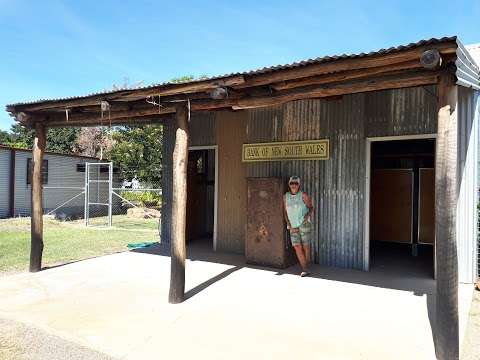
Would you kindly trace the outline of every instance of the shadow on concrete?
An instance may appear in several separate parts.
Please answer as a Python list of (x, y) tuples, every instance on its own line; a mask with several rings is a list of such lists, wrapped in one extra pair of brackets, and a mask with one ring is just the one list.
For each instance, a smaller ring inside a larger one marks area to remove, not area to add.
[[(311, 266), (311, 277), (321, 279), (410, 292), (416, 296), (426, 296), (427, 308), (433, 340), (436, 348), (435, 301), (435, 281), (433, 277), (433, 251), (431, 247), (425, 246), (419, 248), (418, 256), (412, 256), (410, 246), (398, 244), (379, 244), (371, 246), (371, 268), (369, 272), (358, 270), (316, 265)], [(201, 261), (210, 262), (233, 266), (233, 267), (209, 279), (193, 288), (186, 293), (186, 300), (196, 295), (218, 281), (243, 268), (250, 268), (262, 270), (274, 271), (278, 276), (287, 275), (297, 275), (301, 272), (299, 266), (295, 265), (285, 269), (278, 269), (247, 264), (243, 255), (219, 252), (214, 252), (211, 248), (211, 241), (193, 241), (187, 245), (187, 258), (191, 261)], [(156, 244), (147, 248), (135, 249), (130, 251), (146, 254), (170, 257), (170, 251), (169, 244)], [(397, 311), (408, 311), (408, 309), (398, 309)]]

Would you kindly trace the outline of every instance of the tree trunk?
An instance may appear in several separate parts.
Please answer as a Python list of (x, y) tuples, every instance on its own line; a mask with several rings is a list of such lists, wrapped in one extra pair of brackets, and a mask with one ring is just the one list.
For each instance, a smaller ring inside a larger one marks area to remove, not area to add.
[(444, 74), (440, 79), (438, 88), (439, 94), (438, 126), (436, 147), (435, 192), (436, 196), (435, 205), (436, 255), (436, 318), (437, 340), (437, 358), (443, 360), (454, 360), (459, 358), (458, 292), (458, 271), (456, 241), (456, 215), (457, 193), (457, 117), (456, 113), (457, 93), (457, 88), (451, 76)]
[(31, 247), (29, 272), (35, 272), (40, 271), (42, 267), (43, 239), (43, 220), (42, 197), (42, 166), (46, 140), (44, 124), (36, 123), (35, 128), (35, 136), (32, 154), (32, 164), (33, 168), (31, 176)]
[(169, 303), (179, 303), (184, 300), (185, 286), (185, 269), (186, 247), (185, 241), (186, 223), (187, 180), (188, 145), (189, 141), (188, 118), (188, 110), (185, 105), (177, 106), (175, 119), (176, 127), (175, 147), (173, 154), (173, 183), (171, 237), (171, 273), (169, 299)]

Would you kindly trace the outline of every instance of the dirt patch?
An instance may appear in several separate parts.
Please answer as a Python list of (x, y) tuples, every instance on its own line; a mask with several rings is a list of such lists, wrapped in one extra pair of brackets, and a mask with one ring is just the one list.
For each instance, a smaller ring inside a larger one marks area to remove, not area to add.
[(461, 359), (464, 360), (480, 360), (480, 291), (474, 291), (473, 299), (471, 308), (469, 316), (469, 321), (468, 323), (464, 341), (462, 354)]
[(0, 318), (0, 360), (63, 360), (67, 359), (72, 360), (112, 360), (114, 359), (104, 354), (48, 333), (44, 331), (28, 325), (7, 319)]

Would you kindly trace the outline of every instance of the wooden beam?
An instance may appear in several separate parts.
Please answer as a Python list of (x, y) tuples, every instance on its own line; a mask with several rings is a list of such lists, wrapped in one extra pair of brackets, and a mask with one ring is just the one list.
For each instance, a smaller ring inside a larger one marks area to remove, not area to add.
[(32, 153), (32, 161), (33, 169), (31, 179), (31, 242), (30, 261), (29, 272), (35, 272), (40, 271), (42, 267), (43, 239), (43, 220), (42, 197), (42, 166), (46, 143), (46, 132), (43, 124), (38, 121), (35, 125), (35, 135)]
[(326, 84), (334, 82), (347, 81), (362, 79), (368, 78), (374, 76), (391, 74), (392, 72), (416, 69), (420, 69), (421, 65), (418, 59), (408, 61), (396, 64), (371, 68), (365, 69), (358, 69), (347, 71), (321, 75), (291, 80), (284, 81), (272, 84), (271, 87), (276, 90), (285, 90), (293, 88), (320, 84)]
[(363, 69), (388, 66), (415, 60), (419, 60), (421, 55), (425, 50), (433, 48), (437, 49), (441, 54), (446, 56), (455, 53), (457, 46), (456, 42), (448, 42), (434, 45), (436, 46), (424, 46), (405, 51), (402, 51), (385, 54), (344, 59), (337, 59), (333, 58), (332, 60), (310, 65), (302, 65), (284, 70), (273, 71), (258, 75), (254, 74), (247, 78), (243, 84), (235, 86), (235, 88), (241, 88), (264, 85), (279, 82), (306, 77), (357, 69)]
[(435, 244), (436, 264), (436, 314), (437, 342), (437, 355), (440, 360), (454, 360), (459, 358), (458, 287), (458, 264), (456, 240), (457, 173), (457, 87), (452, 75), (445, 74), (440, 77), (438, 88), (439, 95), (438, 112), (438, 126), (436, 144), (435, 179), (435, 222), (436, 240)]
[(176, 128), (175, 135), (175, 145), (173, 155), (173, 183), (172, 206), (171, 237), (171, 272), (169, 296), (169, 302), (173, 304), (183, 302), (185, 291), (185, 275), (186, 241), (185, 237), (186, 229), (187, 180), (188, 149), (189, 139), (189, 125), (188, 123), (189, 111), (184, 103), (177, 107), (175, 119), (175, 124)]
[[(205, 92), (213, 89), (219, 86), (224, 86), (228, 87), (240, 85), (245, 81), (243, 75), (236, 75), (218, 79), (174, 84), (161, 85), (143, 89), (139, 89), (121, 90), (109, 93), (87, 96), (69, 100), (57, 100), (47, 101), (36, 104), (15, 105), (16, 112), (23, 111), (31, 112), (48, 109), (62, 108), (62, 109), (75, 107), (100, 105), (100, 101), (128, 101), (141, 99), (150, 96), (166, 96), (178, 94), (182, 94), (200, 92)], [(9, 107), (7, 110), (12, 111), (13, 109)]]
[(418, 86), (436, 84), (438, 77), (438, 73), (432, 72), (420, 72), (409, 75), (386, 77), (381, 77), (363, 81), (334, 83), (321, 86), (311, 86), (293, 89), (281, 92), (277, 95), (245, 99), (234, 100), (231, 105), (234, 110), (272, 106), (277, 105), (292, 101), (310, 98), (321, 98), (342, 95), (365, 92)]
[[(237, 110), (278, 105), (291, 101), (312, 98), (321, 98), (363, 92), (436, 84), (439, 72), (424, 70), (413, 71), (408, 71), (382, 76), (370, 77), (366, 79), (342, 81), (331, 83), (306, 86), (279, 91), (267, 92), (263, 89), (257, 87), (253, 92), (245, 91), (241, 97), (228, 98), (223, 100), (199, 99), (191, 101), (191, 112), (232, 109)], [(130, 123), (134, 120), (140, 122), (142, 117), (159, 118), (169, 116), (175, 112), (175, 106), (177, 102), (160, 109), (154, 106), (132, 110), (111, 112), (109, 116), (104, 114), (103, 118), (98, 114), (73, 113), (69, 116), (68, 123), (64, 114), (49, 113), (49, 119), (46, 123), (49, 127), (74, 126), (90, 126), (126, 124)], [(33, 117), (25, 117), (28, 119)]]
[(128, 125), (132, 126), (139, 125), (147, 125), (162, 124), (164, 121), (169, 120), (173, 117), (173, 113), (171, 114), (161, 114), (147, 115), (135, 117), (122, 117), (116, 118), (107, 123), (103, 122), (88, 120), (76, 121), (72, 121), (66, 122), (60, 119), (55, 119), (44, 122), (49, 128), (68, 127), (97, 127), (101, 125), (105, 126), (109, 126)]

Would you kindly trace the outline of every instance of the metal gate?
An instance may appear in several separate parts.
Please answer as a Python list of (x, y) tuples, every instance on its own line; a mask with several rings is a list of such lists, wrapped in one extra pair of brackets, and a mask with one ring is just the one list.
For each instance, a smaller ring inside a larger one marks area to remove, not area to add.
[[(108, 226), (112, 226), (112, 194), (113, 172), (113, 165), (111, 161), (107, 163), (85, 163), (85, 213), (84, 217), (86, 226), (93, 225)], [(93, 224), (90, 219), (90, 218), (96, 218)]]

